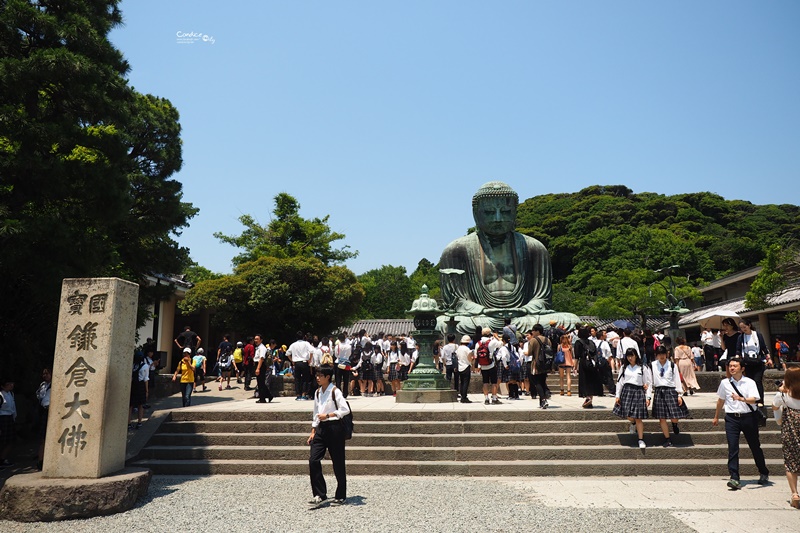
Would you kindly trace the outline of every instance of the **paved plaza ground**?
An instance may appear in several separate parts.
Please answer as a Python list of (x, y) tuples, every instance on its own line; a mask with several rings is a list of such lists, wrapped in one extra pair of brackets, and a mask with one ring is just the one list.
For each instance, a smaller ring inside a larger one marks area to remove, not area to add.
[[(733, 492), (725, 487), (726, 477), (684, 477), (673, 475), (658, 477), (533, 477), (491, 478), (351, 476), (348, 481), (348, 505), (308, 511), (305, 504), (311, 495), (307, 476), (154, 476), (148, 496), (130, 511), (118, 515), (70, 522), (23, 524), (0, 521), (0, 531), (11, 532), (78, 530), (82, 532), (135, 531), (361, 531), (378, 527), (414, 531), (544, 531), (591, 532), (643, 530), (666, 531), (737, 532), (800, 531), (800, 512), (788, 507), (789, 490), (783, 471), (772, 471), (771, 484), (762, 488), (753, 479), (743, 478), (743, 490)], [(282, 397), (269, 404), (256, 404), (239, 385), (230, 390), (212, 390), (194, 395), (192, 410), (236, 411), (308, 411), (310, 418), (311, 403)], [(496, 406), (449, 404), (396, 404), (391, 397), (350, 397), (353, 411), (380, 410), (536, 410), (536, 402), (529, 399)], [(180, 397), (173, 396), (154, 402), (150, 418), (140, 430), (128, 433), (131, 452), (143, 445), (156, 428), (157, 422), (173, 408), (180, 408)], [(689, 408), (712, 408), (716, 401), (714, 394), (707, 391), (688, 398)], [(581, 398), (553, 396), (552, 409), (580, 410)], [(595, 398), (596, 409), (611, 409), (613, 398)], [(28, 471), (24, 459), (14, 471)], [(330, 491), (336, 480), (328, 477)]]

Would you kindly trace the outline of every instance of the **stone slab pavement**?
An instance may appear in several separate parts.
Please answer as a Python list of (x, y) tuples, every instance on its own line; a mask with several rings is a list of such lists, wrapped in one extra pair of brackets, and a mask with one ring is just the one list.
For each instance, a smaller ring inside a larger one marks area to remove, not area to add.
[(655, 478), (651, 477), (530, 478), (518, 480), (502, 480), (501, 482), (515, 485), (518, 489), (531, 494), (531, 498), (548, 507), (583, 509), (661, 510), (684, 524), (687, 531), (697, 531), (701, 533), (743, 533), (800, 531), (800, 511), (789, 507), (790, 492), (783, 472), (773, 472), (769, 486), (759, 486), (754, 479), (743, 478), (742, 490), (732, 491), (726, 487), (727, 478), (699, 477), (678, 478), (674, 477)]

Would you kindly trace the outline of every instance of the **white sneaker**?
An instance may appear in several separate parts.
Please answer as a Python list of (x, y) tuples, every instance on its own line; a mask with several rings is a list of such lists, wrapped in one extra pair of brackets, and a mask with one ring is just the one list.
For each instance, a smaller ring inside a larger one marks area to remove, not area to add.
[(316, 508), (321, 506), (326, 500), (321, 498), (320, 496), (314, 496), (308, 503), (311, 509)]
[(639, 448), (641, 449), (645, 449), (646, 447), (646, 445), (644, 441), (643, 440), (639, 440), (638, 443)]

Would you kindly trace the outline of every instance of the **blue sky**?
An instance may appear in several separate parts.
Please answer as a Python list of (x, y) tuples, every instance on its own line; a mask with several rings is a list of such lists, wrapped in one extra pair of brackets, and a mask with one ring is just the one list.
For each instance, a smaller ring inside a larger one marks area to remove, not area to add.
[(754, 203), (800, 203), (800, 2), (684, 1), (663, 2), (617, 1), (512, 2), (438, 1), (369, 2), (126, 0), (121, 5), (126, 24), (112, 32), (111, 39), (131, 63), (130, 82), (138, 91), (168, 98), (179, 109), (183, 129), (184, 167), (175, 177), (183, 184), (185, 199), (201, 209), (178, 239), (198, 263), (217, 272), (230, 272), (235, 249), (214, 239), (214, 231), (237, 235), (243, 229), (236, 219), (245, 212), (267, 224), (275, 194), (286, 191), (299, 199), (305, 218), (330, 215), (330, 224), (360, 256), (347, 264), (357, 275), (385, 264), (405, 266), (410, 273), (423, 256), (436, 263), (443, 248), (473, 224), (470, 203), (473, 192), (487, 180), (505, 180), (525, 199), (538, 194), (576, 191), (593, 184), (623, 184), (638, 192), (676, 193), (706, 191)]

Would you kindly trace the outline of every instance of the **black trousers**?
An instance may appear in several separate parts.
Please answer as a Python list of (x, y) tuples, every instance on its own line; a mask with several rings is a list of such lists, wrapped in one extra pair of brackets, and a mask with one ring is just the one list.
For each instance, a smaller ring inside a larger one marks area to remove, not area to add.
[(267, 378), (270, 374), (272, 369), (271, 365), (262, 364), (262, 368), (259, 372), (259, 374), (256, 378), (259, 400), (271, 400), (273, 396), (267, 385)]
[(766, 465), (763, 451), (761, 448), (759, 436), (758, 420), (754, 413), (750, 413), (738, 417), (731, 414), (726, 414), (725, 419), (725, 428), (728, 447), (728, 467), (731, 478), (737, 480), (740, 478), (739, 471), (739, 447), (740, 433), (743, 433), (753, 456), (756, 465), (760, 474), (764, 475), (768, 475), (769, 471)]
[(346, 473), (344, 428), (339, 420), (329, 422), (322, 422), (316, 427), (315, 436), (310, 445), (309, 470), (313, 495), (323, 499), (327, 499), (327, 486), (323, 475), (321, 462), (327, 449), (332, 461), (334, 473), (337, 481), (337, 487), (335, 495), (335, 499), (346, 499)]
[(340, 369), (338, 365), (334, 367), (335, 381), (335, 385), (342, 393), (345, 398), (349, 397), (348, 396), (349, 390), (349, 386), (352, 376), (352, 372), (348, 370), (344, 370)]
[[(451, 382), (454, 372), (454, 366), (452, 365), (444, 365), (445, 369), (445, 375), (447, 380)], [(457, 374), (457, 367), (455, 373)]]
[(308, 396), (310, 375), (310, 370), (308, 362), (303, 361), (293, 362), (294, 366), (295, 392), (297, 397), (304, 396)]
[(764, 404), (764, 399), (763, 378), (765, 370), (765, 363), (759, 360), (751, 361), (744, 359), (744, 372), (746, 376), (755, 381), (760, 398), (759, 403)]
[(705, 360), (706, 371), (716, 371), (715, 358), (715, 349), (712, 345), (704, 344), (703, 347), (704, 358)]
[(454, 372), (454, 382), (458, 388), (462, 403), (467, 398), (468, 391), (471, 378), (471, 367), (467, 367), (463, 372)]
[(244, 390), (250, 390), (250, 386), (251, 382), (254, 372), (254, 367), (252, 361), (248, 364), (243, 364), (244, 376)]
[(540, 405), (543, 405), (546, 400), (547, 388), (546, 382), (547, 374), (545, 373), (540, 373), (529, 376), (531, 384), (535, 387), (536, 393), (539, 399)]

